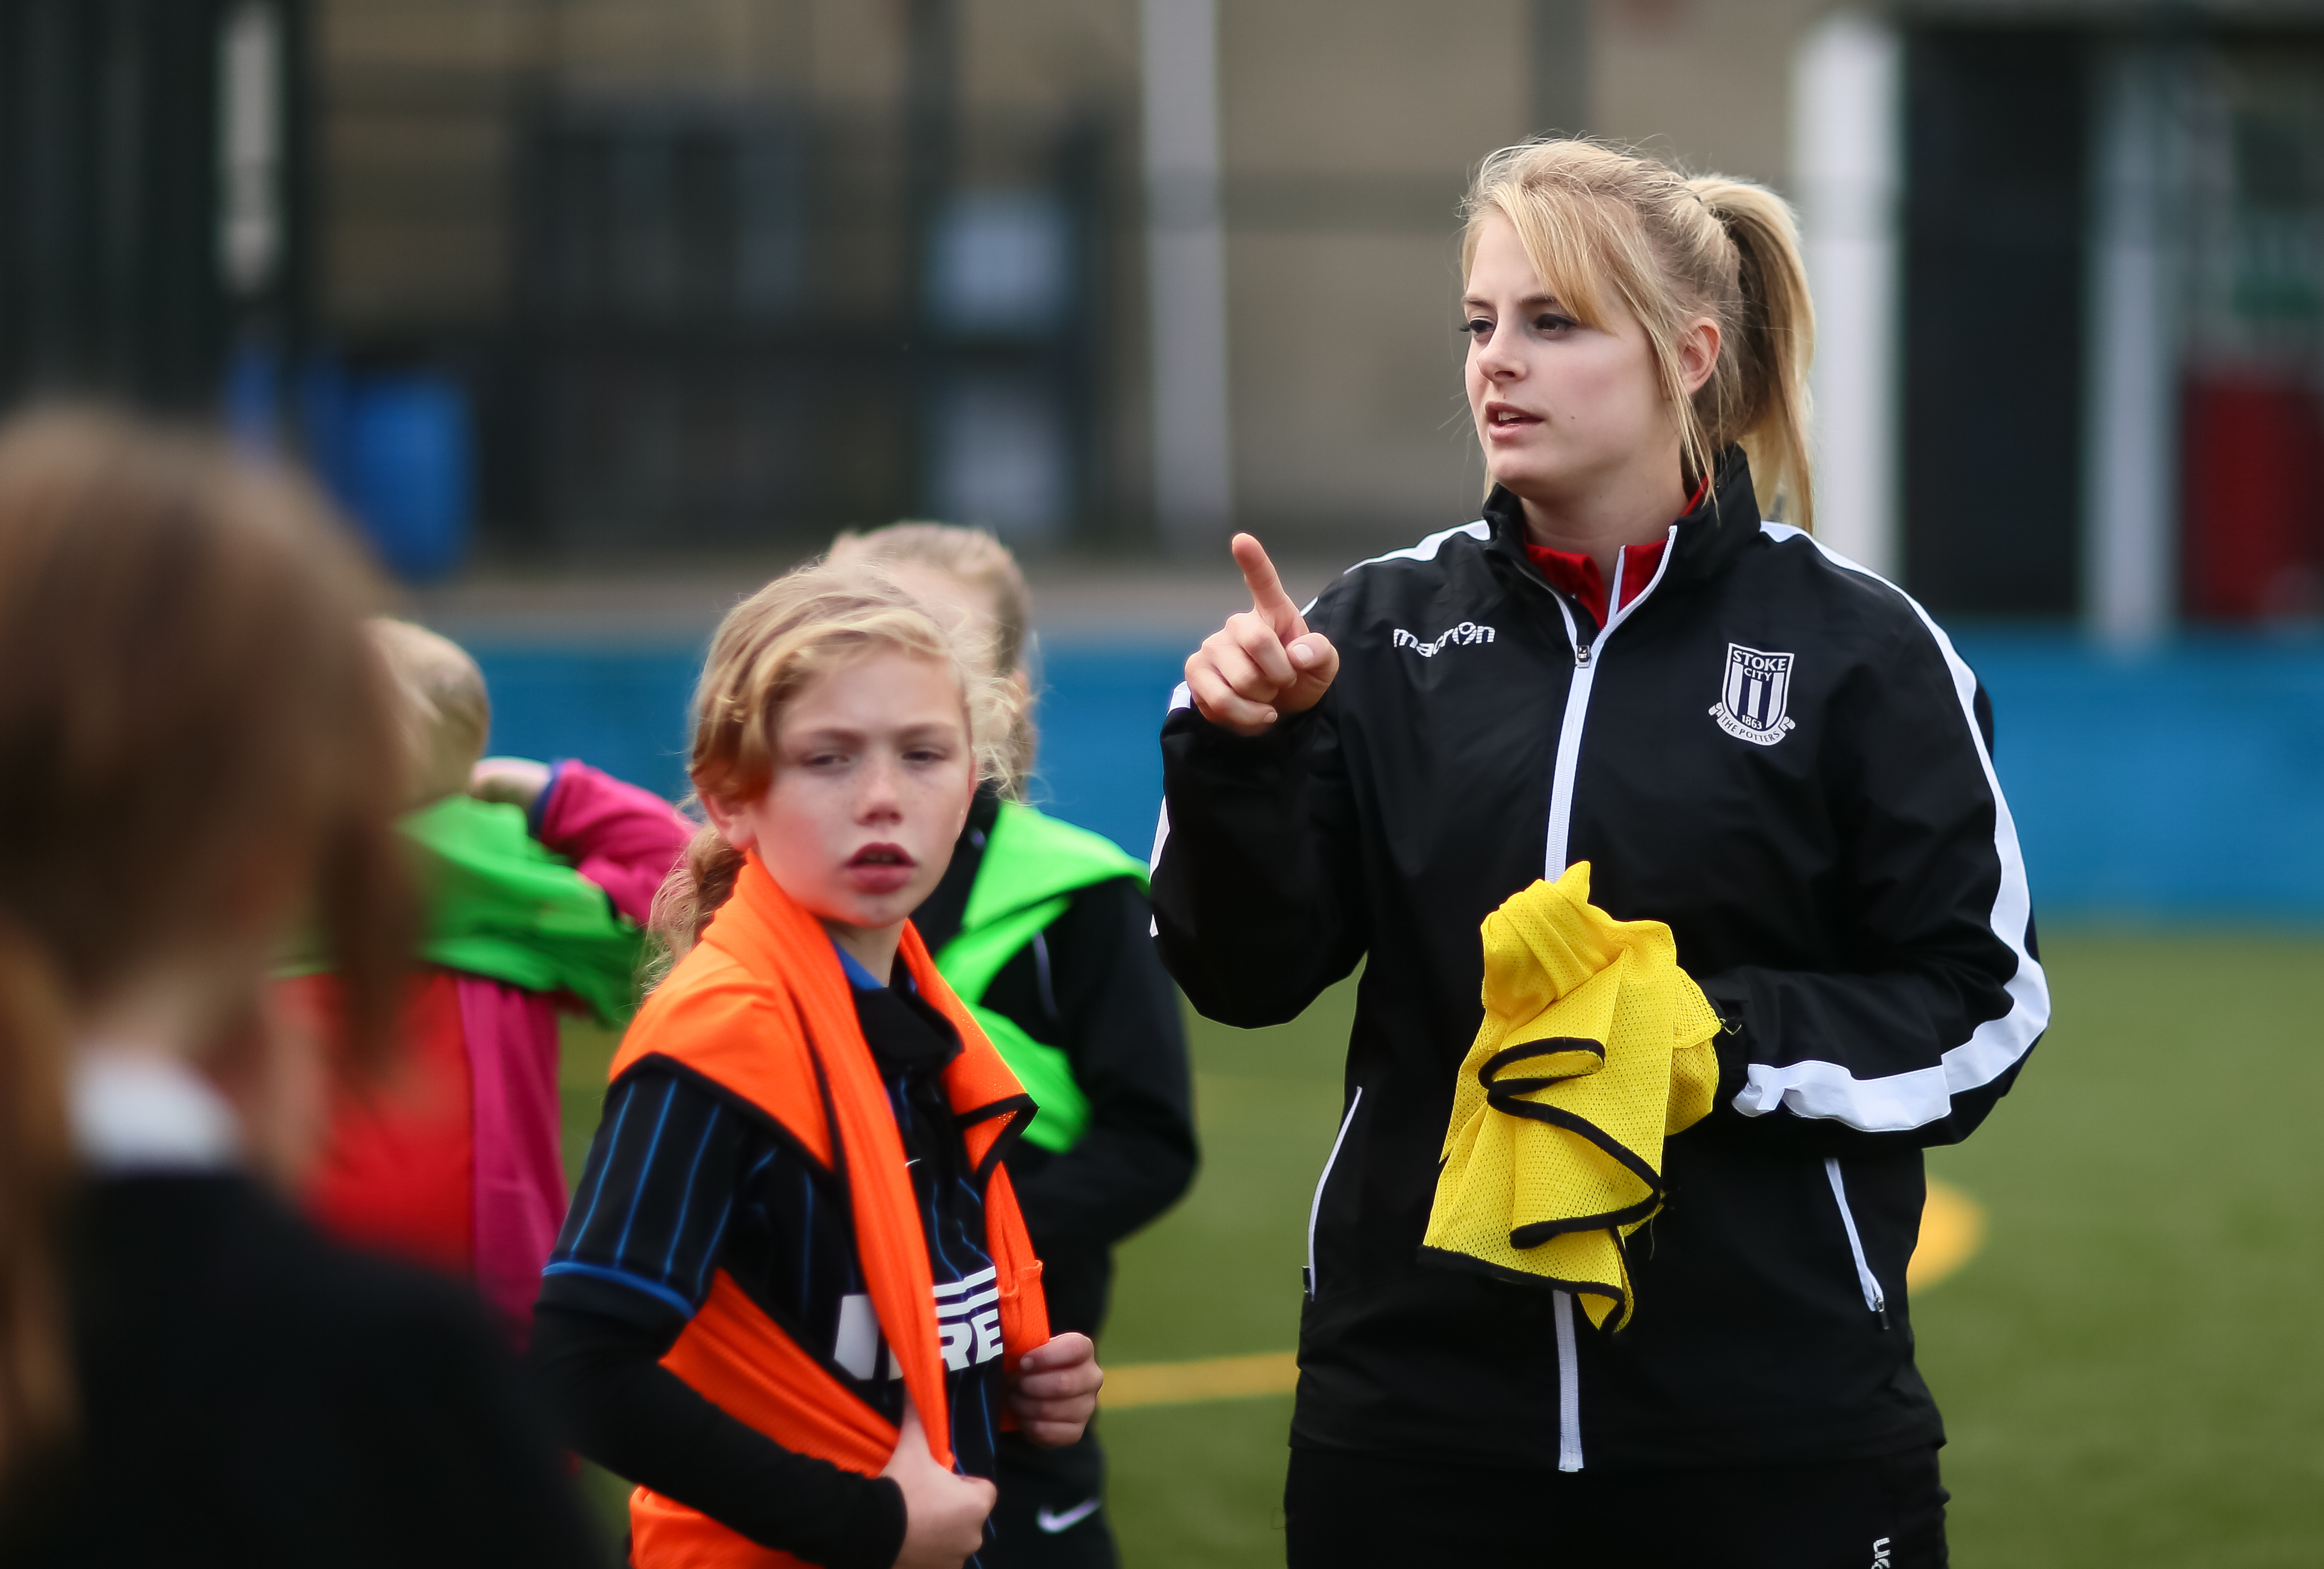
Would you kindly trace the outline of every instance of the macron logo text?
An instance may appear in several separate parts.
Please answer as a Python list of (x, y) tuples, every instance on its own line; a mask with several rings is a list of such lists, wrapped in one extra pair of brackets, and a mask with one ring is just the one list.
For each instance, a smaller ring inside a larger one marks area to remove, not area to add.
[(1409, 648), (1423, 657), (1432, 657), (1447, 646), (1474, 646), (1492, 643), (1497, 634), (1492, 627), (1464, 621), (1433, 640), (1424, 640), (1400, 628), (1394, 630), (1391, 641), (1394, 647)]

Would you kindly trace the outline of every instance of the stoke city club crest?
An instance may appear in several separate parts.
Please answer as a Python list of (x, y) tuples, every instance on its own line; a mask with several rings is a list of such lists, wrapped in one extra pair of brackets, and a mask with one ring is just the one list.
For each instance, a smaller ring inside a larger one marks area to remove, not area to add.
[(1792, 653), (1766, 651), (1729, 644), (1720, 701), (1708, 711), (1726, 734), (1758, 746), (1775, 746), (1797, 724), (1785, 714), (1794, 656)]

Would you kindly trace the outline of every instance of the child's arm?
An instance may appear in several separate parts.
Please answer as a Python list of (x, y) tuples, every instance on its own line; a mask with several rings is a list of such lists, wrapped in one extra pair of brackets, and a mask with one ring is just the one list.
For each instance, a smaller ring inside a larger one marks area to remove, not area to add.
[(836, 1569), (889, 1569), (907, 1538), (906, 1493), (896, 1479), (862, 1477), (819, 1459), (783, 1448), (714, 1405), (659, 1363), (687, 1322), (674, 1312), (660, 1327), (647, 1327), (627, 1314), (617, 1316), (543, 1302), (536, 1307), (530, 1359), (558, 1409), (568, 1445), (611, 1472), (696, 1509), (766, 1547), (793, 1552)]
[(646, 922), (654, 895), (696, 830), (694, 826), (659, 796), (572, 759), (547, 766), (520, 758), (487, 758), (476, 765), (470, 791), (483, 799), (511, 802), (526, 809), (531, 832), (546, 848), (573, 861), (579, 874), (604, 890), (618, 912), (641, 926)]

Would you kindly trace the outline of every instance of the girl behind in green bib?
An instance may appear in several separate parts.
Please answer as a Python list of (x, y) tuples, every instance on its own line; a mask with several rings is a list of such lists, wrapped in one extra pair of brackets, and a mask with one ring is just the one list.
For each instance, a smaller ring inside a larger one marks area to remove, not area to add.
[[(1108, 1306), (1113, 1245), (1162, 1214), (1186, 1190), (1196, 1164), (1189, 1069), (1177, 996), (1152, 948), (1145, 866), (1098, 835), (1055, 820), (987, 786), (979, 794), (943, 882), (912, 917), (941, 968), (1041, 1111), (1005, 1161), (1043, 1271), (1053, 1330), (1097, 1335)], [(985, 531), (930, 523), (902, 523), (835, 541), (832, 560), (875, 567), (926, 605), (986, 641), (992, 667), (1028, 686), (1029, 604), (1024, 580), (1009, 551)], [(1103, 1460), (1093, 1425), (1078, 1445), (1038, 1449), (1012, 1434), (1001, 1436), (995, 1541), (982, 1559), (995, 1569), (1100, 1569), (1118, 1562), (1102, 1507)], [(1030, 776), (1038, 741), (1028, 715), (1016, 731), (1015, 780)]]

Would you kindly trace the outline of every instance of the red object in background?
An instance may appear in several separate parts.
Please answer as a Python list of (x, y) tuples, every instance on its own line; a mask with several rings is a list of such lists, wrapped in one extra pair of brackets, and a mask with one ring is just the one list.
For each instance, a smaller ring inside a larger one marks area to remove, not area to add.
[[(303, 1198), (309, 1216), (337, 1239), (466, 1278), (475, 1267), (474, 1095), (456, 977), (449, 971), (426, 970), (411, 980), (399, 1027), (402, 1053), (384, 1084), (358, 1087), (341, 1078), (333, 1086), (328, 1146)], [(336, 975), (316, 975), (280, 983), (293, 1005), (303, 1007), (333, 1044), (344, 1040), (345, 992)]]
[(2324, 610), (2324, 404), (2305, 382), (2245, 374), (2191, 377), (2185, 396), (2183, 583), (2184, 607), (2190, 616), (2208, 619), (2246, 619), (2311, 617)]

